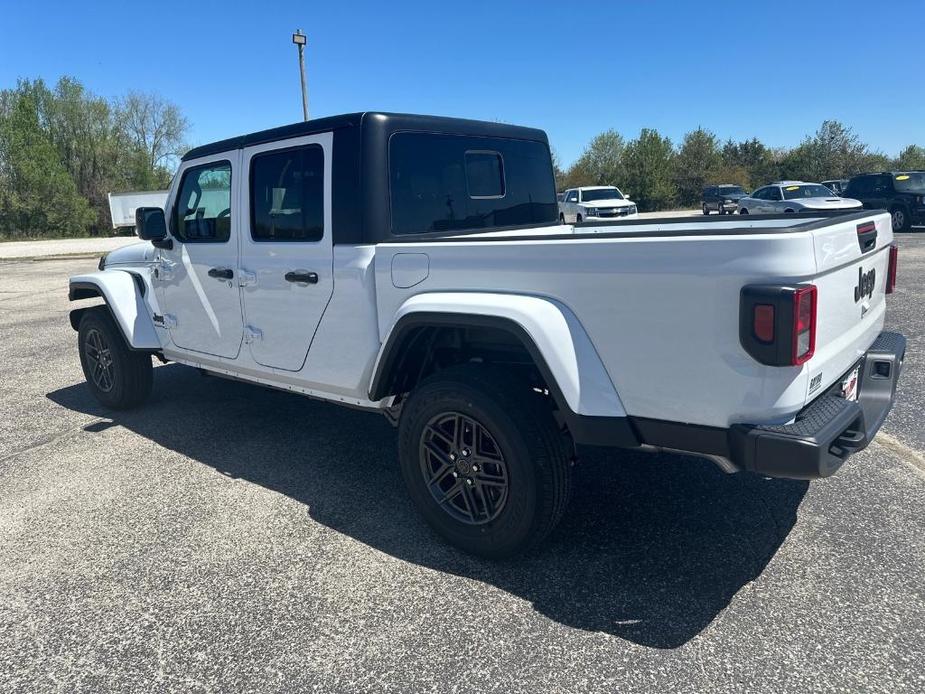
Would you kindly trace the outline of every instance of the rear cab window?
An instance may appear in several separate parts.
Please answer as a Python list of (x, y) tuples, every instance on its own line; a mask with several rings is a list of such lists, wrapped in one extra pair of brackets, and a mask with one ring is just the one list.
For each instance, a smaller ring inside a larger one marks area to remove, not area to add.
[(391, 230), (394, 235), (457, 231), (476, 231), (489, 229), (558, 223), (558, 207), (549, 151), (546, 143), (538, 141), (406, 131), (394, 133), (389, 140), (389, 162), (391, 217)]

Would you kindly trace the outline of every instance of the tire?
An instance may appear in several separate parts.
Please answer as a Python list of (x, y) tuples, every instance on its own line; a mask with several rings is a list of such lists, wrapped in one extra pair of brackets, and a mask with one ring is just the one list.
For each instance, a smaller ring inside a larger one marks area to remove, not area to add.
[(107, 408), (119, 410), (133, 408), (144, 402), (150, 394), (152, 388), (153, 370), (150, 354), (130, 350), (108, 310), (102, 306), (84, 311), (80, 321), (78, 333), (78, 348), (82, 369), (91, 391), (98, 401)]
[(559, 218), (559, 219), (561, 225), (565, 225), (566, 224), (564, 214), (560, 213)]
[(748, 209), (744, 208), (742, 208), (739, 210), (739, 214), (741, 215), (745, 215), (749, 214), (749, 213)]
[[(468, 363), (440, 371), (421, 382), (404, 405), (399, 425), (399, 452), (402, 475), (413, 502), (428, 524), (449, 543), (471, 554), (489, 558), (509, 557), (536, 546), (553, 530), (563, 515), (571, 492), (571, 446), (568, 437), (557, 426), (545, 397), (534, 392), (528, 383), (500, 369)], [(477, 435), (482, 448), (466, 445)], [(460, 441), (458, 433), (461, 429), (467, 432)]]
[(894, 206), (891, 210), (891, 216), (892, 228), (894, 232), (899, 231), (909, 231), (911, 228), (911, 218), (906, 208), (899, 206)]
[(791, 214), (795, 213), (795, 210), (791, 209), (785, 209), (784, 212), (786, 214)]
[(576, 224), (578, 224), (582, 223), (582, 218), (581, 214), (578, 214), (576, 217)]
[(702, 209), (703, 215), (709, 215), (710, 211), (708, 206), (706, 202), (705, 201), (702, 205)]

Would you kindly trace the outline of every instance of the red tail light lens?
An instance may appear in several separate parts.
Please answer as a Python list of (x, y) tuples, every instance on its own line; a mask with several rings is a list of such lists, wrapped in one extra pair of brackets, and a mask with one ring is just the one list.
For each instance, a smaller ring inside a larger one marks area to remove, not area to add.
[(758, 304), (754, 306), (753, 321), (753, 332), (755, 337), (760, 341), (764, 343), (773, 343), (775, 334), (775, 324), (774, 326), (775, 315), (774, 306), (769, 304)]
[(791, 365), (802, 365), (814, 355), (816, 335), (816, 320), (817, 290), (814, 285), (797, 288), (792, 295), (793, 303), (793, 336)]
[(890, 246), (889, 255), (889, 261), (887, 278), (885, 290), (887, 294), (893, 293), (896, 286), (898, 263), (898, 246), (894, 244)]

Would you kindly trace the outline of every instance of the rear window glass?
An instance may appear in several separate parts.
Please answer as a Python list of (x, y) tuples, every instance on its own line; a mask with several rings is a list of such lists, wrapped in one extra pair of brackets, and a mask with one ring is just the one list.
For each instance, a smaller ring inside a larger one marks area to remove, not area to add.
[(496, 152), (470, 152), (465, 153), (466, 173), (469, 196), (475, 198), (503, 197), (505, 189), (504, 181), (503, 162), (502, 156)]
[(549, 151), (545, 143), (535, 141), (411, 132), (395, 133), (390, 139), (389, 152), (392, 233), (397, 235), (433, 232), (473, 230), (530, 225), (553, 224), (558, 223), (558, 207)]
[(324, 152), (318, 144), (310, 146), (255, 155), (251, 164), (251, 234), (254, 241), (318, 241), (324, 236)]

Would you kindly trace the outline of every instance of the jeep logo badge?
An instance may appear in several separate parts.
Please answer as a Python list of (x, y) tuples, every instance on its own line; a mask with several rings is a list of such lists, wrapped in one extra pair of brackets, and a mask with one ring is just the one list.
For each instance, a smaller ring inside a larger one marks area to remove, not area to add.
[(873, 293), (875, 285), (875, 270), (873, 269), (866, 273), (863, 272), (863, 268), (859, 268), (858, 272), (859, 274), (858, 284), (854, 289), (854, 299), (856, 303), (863, 297), (871, 297)]

